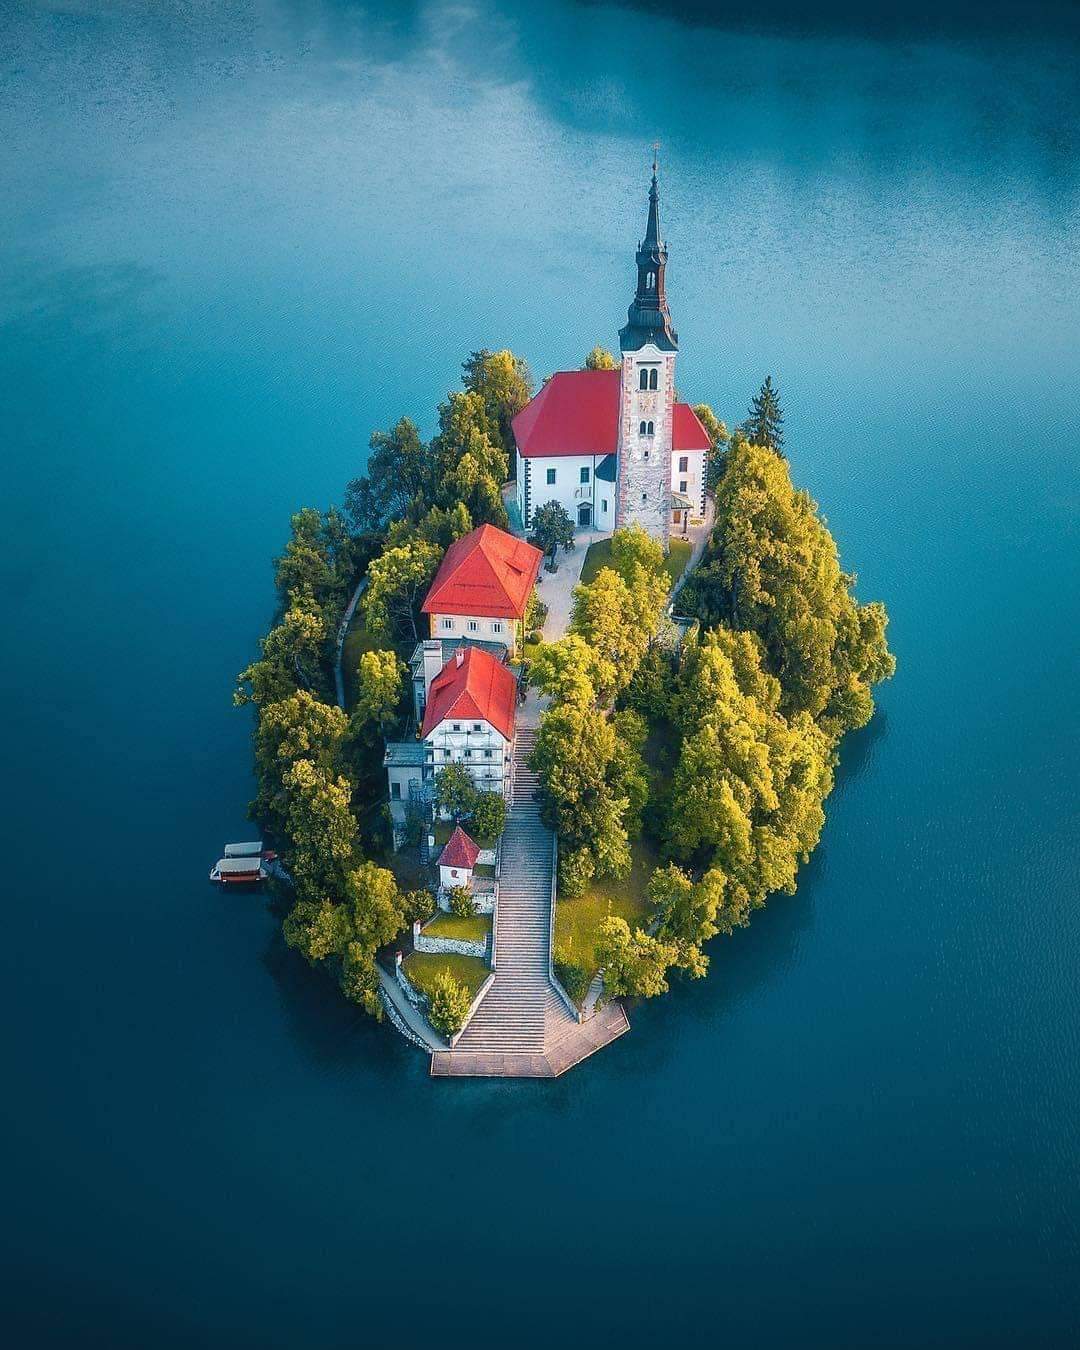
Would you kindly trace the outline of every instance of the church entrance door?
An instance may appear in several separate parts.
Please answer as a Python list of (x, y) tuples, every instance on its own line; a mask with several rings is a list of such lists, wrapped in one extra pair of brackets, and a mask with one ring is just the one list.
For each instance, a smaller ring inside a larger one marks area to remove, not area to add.
[(591, 505), (587, 504), (580, 504), (578, 507), (578, 520), (577, 522), (579, 527), (586, 527), (590, 525), (591, 509)]

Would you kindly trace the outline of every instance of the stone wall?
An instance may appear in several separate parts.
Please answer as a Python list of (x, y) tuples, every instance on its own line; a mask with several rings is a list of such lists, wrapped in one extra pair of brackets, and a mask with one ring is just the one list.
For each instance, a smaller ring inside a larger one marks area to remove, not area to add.
[(487, 953), (487, 939), (476, 941), (435, 936), (426, 936), (417, 921), (413, 926), (413, 947), (418, 952), (442, 954), (451, 953), (479, 957), (483, 958)]
[(409, 1002), (421, 1010), (426, 1010), (427, 1002), (426, 998), (418, 991), (412, 985), (403, 969), (400, 954), (395, 961), (395, 974), (398, 983)]

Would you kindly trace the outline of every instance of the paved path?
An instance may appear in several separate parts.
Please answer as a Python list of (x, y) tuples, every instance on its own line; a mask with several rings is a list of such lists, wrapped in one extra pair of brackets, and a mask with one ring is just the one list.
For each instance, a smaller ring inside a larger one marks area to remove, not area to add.
[(340, 624), (337, 636), (335, 659), (335, 671), (336, 693), (338, 706), (345, 712), (345, 688), (342, 667), (343, 645), (357, 604), (367, 585), (367, 576), (360, 580), (349, 601)]
[(553, 836), (540, 820), (538, 804), (531, 799), (538, 779), (524, 762), (535, 743), (536, 726), (519, 726), (515, 744), (515, 775), (513, 804), (502, 839), (497, 924), (496, 979), (455, 1046), (454, 1055), (470, 1052), (528, 1054), (542, 1054), (548, 1042), (577, 1024), (548, 977)]
[(543, 630), (546, 641), (556, 641), (567, 633), (572, 607), (572, 592), (579, 580), (589, 546), (595, 542), (610, 538), (610, 533), (594, 530), (581, 530), (575, 533), (575, 549), (568, 553), (561, 550), (557, 554), (558, 571), (552, 574), (546, 570), (546, 564), (542, 564), (539, 574), (540, 582), (538, 592), (549, 611)]

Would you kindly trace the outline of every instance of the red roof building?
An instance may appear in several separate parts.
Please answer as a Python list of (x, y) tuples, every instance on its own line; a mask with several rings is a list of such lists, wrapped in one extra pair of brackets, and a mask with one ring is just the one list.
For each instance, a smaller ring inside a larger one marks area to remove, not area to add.
[(458, 824), (454, 829), (439, 858), (439, 866), (470, 870), (474, 867), (481, 851), (478, 845)]
[(444, 557), (422, 607), (424, 613), (503, 619), (522, 619), (544, 554), (541, 550), (488, 523), (451, 544)]
[(463, 722), (482, 720), (488, 722), (509, 741), (513, 738), (517, 703), (517, 685), (513, 672), (485, 649), (478, 647), (461, 647), (432, 682), (428, 691), (422, 734), (425, 739), (443, 723), (451, 719)]
[[(615, 454), (618, 447), (621, 370), (579, 370), (555, 373), (514, 419), (512, 425), (519, 453), (526, 458)], [(675, 402), (673, 416), (673, 452), (709, 449), (708, 435), (690, 405)]]

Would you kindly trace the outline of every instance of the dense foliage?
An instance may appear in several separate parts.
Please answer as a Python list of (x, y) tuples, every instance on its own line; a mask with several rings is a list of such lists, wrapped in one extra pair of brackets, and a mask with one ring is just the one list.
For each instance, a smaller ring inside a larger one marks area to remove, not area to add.
[[(280, 610), (260, 647), (260, 656), (239, 675), (234, 702), (256, 707), (254, 743), (257, 792), (249, 813), (278, 848), (292, 881), (292, 907), (284, 922), (285, 940), (313, 963), (333, 972), (346, 996), (379, 1017), (376, 952), (432, 908), (430, 894), (401, 889), (392, 871), (374, 861), (385, 848), (381, 743), (408, 707), (404, 657), (419, 634), (418, 608), (447, 546), (480, 523), (507, 524), (501, 493), (512, 447), (511, 420), (531, 395), (528, 367), (509, 352), (473, 352), (463, 366), (463, 386), (438, 407), (438, 432), (427, 445), (409, 418), (372, 435), (366, 472), (347, 486), (344, 511), (304, 509), (292, 517), (290, 537), (274, 568)], [(349, 716), (337, 706), (334, 671), (338, 634), (346, 604), (361, 575), (368, 581), (359, 605), (368, 641), (349, 674), (355, 695)], [(477, 833), (498, 834), (503, 826), (503, 802), (479, 801), (470, 783), (467, 815)], [(469, 993), (454, 981), (439, 992), (439, 1016), (447, 1029), (468, 1009)]]
[[(581, 896), (595, 878), (626, 875), (630, 842), (643, 827), (661, 861), (648, 883), (648, 925), (640, 929), (611, 914), (601, 922), (595, 946), (608, 994), (652, 995), (665, 991), (670, 967), (699, 977), (708, 969), (703, 943), (744, 924), (770, 893), (795, 891), (797, 872), (819, 841), (840, 736), (866, 723), (874, 710), (870, 687), (896, 668), (885, 639), (886, 615), (880, 603), (858, 604), (852, 592), (854, 577), (841, 571), (835, 542), (809, 496), (795, 489), (780, 451), (782, 413), (769, 379), (753, 404), (750, 426), (775, 448), (750, 442), (743, 427), (731, 437), (706, 404), (697, 409), (714, 449), (716, 521), (700, 565), (680, 593), (679, 611), (700, 621), (679, 648), (666, 642), (662, 615), (666, 592), (659, 546), (640, 531), (615, 532), (610, 565), (576, 593), (570, 636), (538, 650), (530, 677), (551, 699), (533, 761), (541, 776), (545, 817), (560, 835), (560, 896)], [(565, 959), (559, 967), (579, 992), (587, 972)], [(670, 748), (661, 762), (645, 752), (646, 739)]]

